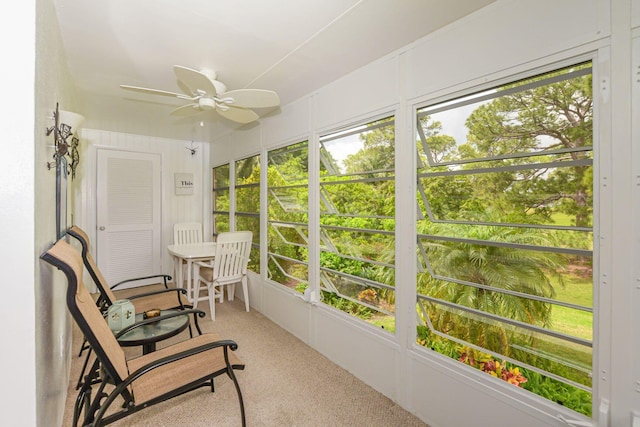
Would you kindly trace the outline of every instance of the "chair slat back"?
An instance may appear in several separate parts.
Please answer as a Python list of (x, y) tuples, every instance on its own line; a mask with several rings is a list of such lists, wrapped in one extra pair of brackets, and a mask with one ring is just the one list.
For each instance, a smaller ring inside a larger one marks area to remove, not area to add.
[(84, 284), (82, 279), (83, 263), (81, 255), (69, 243), (60, 240), (41, 256), (42, 259), (63, 271), (67, 278), (68, 283), (67, 292), (67, 305), (71, 314), (105, 370), (112, 379), (117, 384), (127, 377), (128, 371), (125, 354)]
[(216, 253), (213, 262), (213, 278), (220, 283), (237, 281), (247, 273), (248, 263), (251, 249), (252, 235), (252, 231), (237, 231), (235, 232), (224, 232), (219, 234), (216, 241)]
[(200, 223), (175, 223), (174, 226), (174, 244), (187, 244), (202, 243), (202, 227)]
[(90, 251), (90, 243), (89, 238), (86, 232), (76, 225), (75, 225), (67, 230), (67, 233), (78, 240), (82, 247), (82, 255), (84, 264), (97, 287), (99, 291), (106, 300), (108, 306), (112, 305), (117, 299), (97, 265)]

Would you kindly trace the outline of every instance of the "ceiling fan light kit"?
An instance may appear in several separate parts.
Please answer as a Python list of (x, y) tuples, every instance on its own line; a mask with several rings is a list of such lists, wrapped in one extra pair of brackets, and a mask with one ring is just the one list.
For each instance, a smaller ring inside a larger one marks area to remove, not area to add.
[(216, 101), (212, 98), (207, 98), (203, 97), (199, 99), (198, 100), (198, 108), (199, 108), (203, 110), (210, 110), (216, 108)]
[(242, 89), (227, 91), (226, 85), (217, 79), (217, 72), (210, 70), (194, 70), (186, 67), (175, 65), (174, 72), (178, 81), (178, 85), (185, 93), (179, 93), (141, 87), (125, 85), (120, 85), (123, 89), (155, 95), (169, 96), (190, 102), (173, 110), (171, 115), (188, 116), (213, 110), (226, 119), (243, 124), (253, 122), (259, 118), (258, 114), (254, 112), (251, 108), (268, 108), (280, 106), (279, 96), (273, 91), (260, 89)]

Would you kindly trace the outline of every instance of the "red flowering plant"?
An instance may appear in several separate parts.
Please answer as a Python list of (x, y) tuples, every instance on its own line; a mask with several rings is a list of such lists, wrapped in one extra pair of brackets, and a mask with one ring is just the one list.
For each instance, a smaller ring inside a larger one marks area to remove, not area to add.
[(461, 355), (458, 360), (463, 363), (476, 368), (493, 376), (501, 379), (519, 387), (524, 383), (527, 382), (527, 378), (522, 375), (519, 368), (511, 366), (505, 361), (501, 362), (497, 360), (491, 355), (468, 348), (462, 348)]

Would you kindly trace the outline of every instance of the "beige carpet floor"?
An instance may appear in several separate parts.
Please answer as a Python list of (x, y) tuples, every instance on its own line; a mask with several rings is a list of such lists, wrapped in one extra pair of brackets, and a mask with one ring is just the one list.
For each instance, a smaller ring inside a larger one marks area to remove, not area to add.
[[(246, 312), (241, 300), (216, 304), (216, 322), (209, 319), (207, 302), (201, 302), (198, 308), (207, 312), (206, 318), (199, 321), (203, 333), (216, 332), (224, 338), (236, 340), (239, 347), (236, 353), (246, 365), (245, 371), (236, 371), (245, 402), (247, 425), (264, 427), (313, 426), (383, 426), (424, 427), (426, 424), (331, 361), (256, 311)], [(240, 426), (241, 422), (237, 396), (231, 380), (224, 375), (216, 378), (216, 392), (212, 393), (205, 387), (146, 409), (112, 424), (114, 426), (164, 427), (185, 426)], [(77, 393), (75, 386), (84, 358), (77, 356), (82, 340), (78, 329), (74, 326), (74, 339), (70, 382), (63, 426), (72, 426), (72, 408)], [(158, 344), (159, 348), (178, 340), (189, 339), (186, 331), (174, 338)], [(142, 354), (140, 348), (126, 348), (127, 358)], [(128, 291), (120, 291), (119, 298), (126, 297)]]

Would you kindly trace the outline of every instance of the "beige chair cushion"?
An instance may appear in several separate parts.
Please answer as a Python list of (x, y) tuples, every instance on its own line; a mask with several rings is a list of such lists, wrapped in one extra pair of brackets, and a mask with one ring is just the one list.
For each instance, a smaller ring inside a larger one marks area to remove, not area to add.
[(125, 379), (128, 375), (128, 371), (124, 352), (115, 337), (96, 305), (83, 282), (83, 263), (80, 254), (71, 246), (64, 241), (60, 240), (47, 252), (63, 262), (64, 262), (72, 268), (77, 280), (77, 287), (75, 297), (75, 301), (78, 309), (90, 327), (97, 340), (116, 370), (121, 379)]
[[(138, 405), (163, 394), (194, 381), (204, 378), (226, 368), (223, 350), (222, 348), (216, 348), (160, 367), (144, 375), (133, 383), (133, 388), (136, 404)], [(131, 373), (151, 362), (176, 353), (208, 343), (214, 342), (221, 339), (217, 334), (209, 333), (187, 340), (128, 361), (129, 372)], [(229, 360), (232, 365), (243, 365), (234, 352), (229, 351)]]

